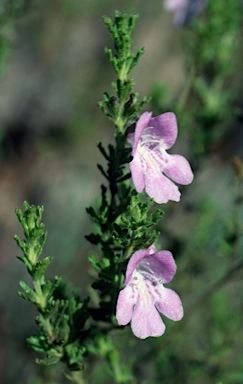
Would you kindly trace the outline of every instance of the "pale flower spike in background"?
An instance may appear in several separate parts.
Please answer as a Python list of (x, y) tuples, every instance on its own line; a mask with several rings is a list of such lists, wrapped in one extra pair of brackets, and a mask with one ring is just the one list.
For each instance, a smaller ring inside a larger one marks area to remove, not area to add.
[(187, 25), (205, 8), (206, 4), (206, 0), (165, 0), (164, 4), (164, 8), (168, 11), (176, 12), (174, 14), (173, 22), (175, 26), (182, 27)]
[(188, 2), (188, 0), (165, 0), (164, 5), (165, 9), (169, 11), (176, 11), (181, 10), (181, 9), (186, 7)]
[(162, 335), (165, 330), (165, 326), (158, 312), (160, 312), (171, 320), (178, 321), (183, 317), (183, 309), (181, 301), (178, 295), (172, 290), (162, 285), (171, 281), (176, 272), (176, 264), (170, 251), (161, 251), (157, 252), (156, 248), (153, 244), (149, 249), (136, 251), (129, 261), (126, 272), (125, 287), (119, 294), (117, 304), (117, 309), (116, 316), (119, 325), (127, 325), (131, 320), (131, 327), (135, 336), (142, 339), (152, 336), (157, 337)]
[(133, 159), (130, 163), (130, 168), (133, 182), (138, 193), (142, 192), (144, 188), (147, 194), (157, 203), (166, 203), (170, 200), (176, 201), (180, 201), (180, 193), (178, 188), (170, 179), (180, 184), (185, 185), (190, 184), (193, 179), (193, 174), (188, 161), (183, 156), (175, 154), (171, 155), (165, 151), (172, 147), (176, 140), (178, 131), (176, 118), (174, 114), (170, 112), (162, 114), (152, 119), (152, 112), (145, 112), (140, 117), (137, 123), (134, 133), (128, 135), (128, 140), (132, 145), (133, 148), (132, 153)]

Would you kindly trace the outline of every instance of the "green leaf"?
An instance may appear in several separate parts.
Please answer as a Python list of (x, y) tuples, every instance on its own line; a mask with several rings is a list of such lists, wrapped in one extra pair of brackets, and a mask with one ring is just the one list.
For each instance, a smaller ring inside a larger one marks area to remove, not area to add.
[(50, 350), (51, 346), (45, 335), (38, 334), (40, 335), (31, 336), (27, 338), (27, 341), (28, 345), (36, 351), (39, 352), (48, 352), (46, 351)]
[(20, 291), (18, 291), (18, 296), (19, 296), (25, 300), (29, 301), (29, 296), (24, 293)]
[(34, 304), (38, 304), (39, 302), (38, 296), (36, 294), (24, 281), (20, 281), (19, 283), (21, 287), (25, 292), (25, 293), (18, 292), (18, 295), (24, 299), (33, 302)]
[(35, 266), (35, 267), (32, 272), (32, 276), (35, 281), (39, 280), (44, 274), (46, 269), (53, 260), (53, 257), (49, 256), (50, 257), (47, 257), (42, 260), (37, 262)]
[(17, 257), (20, 261), (24, 263), (30, 273), (31, 273), (32, 269), (32, 266), (28, 259), (24, 256), (20, 257), (22, 256), (17, 256)]
[(104, 257), (100, 260), (96, 258), (98, 257), (91, 255), (88, 258), (88, 260), (93, 267), (98, 270), (101, 270), (106, 268), (110, 266), (110, 260), (108, 258)]
[(101, 236), (100, 235), (91, 233), (90, 235), (86, 235), (85, 237), (90, 243), (95, 245), (99, 244), (101, 240)]
[(97, 145), (98, 148), (103, 155), (106, 160), (109, 161), (109, 157), (106, 151), (101, 142), (98, 142)]
[(61, 357), (55, 356), (50, 355), (50, 356), (47, 357), (42, 359), (36, 359), (36, 363), (40, 365), (45, 365), (49, 366), (50, 365), (54, 365), (58, 363), (61, 359)]
[(79, 342), (79, 340), (77, 340), (73, 343), (69, 344), (64, 348), (65, 352), (65, 356), (67, 357), (69, 368), (72, 370), (79, 370), (83, 368), (83, 361), (84, 355), (86, 351), (86, 347)]

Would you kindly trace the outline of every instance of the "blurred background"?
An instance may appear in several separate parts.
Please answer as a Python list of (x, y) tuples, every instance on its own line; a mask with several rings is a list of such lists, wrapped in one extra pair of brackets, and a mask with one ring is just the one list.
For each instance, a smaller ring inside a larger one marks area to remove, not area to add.
[[(86, 296), (86, 287), (90, 282), (88, 258), (92, 248), (83, 237), (91, 231), (91, 223), (85, 209), (96, 201), (102, 179), (96, 166), (102, 159), (95, 142), (102, 141), (105, 145), (113, 140), (113, 127), (97, 107), (104, 91), (112, 92), (111, 83), (116, 78), (104, 52), (104, 46), (112, 47), (112, 42), (102, 20), (103, 16), (113, 17), (115, 10), (140, 14), (134, 33), (134, 50), (145, 46), (145, 54), (132, 74), (139, 94), (153, 97), (151, 103), (146, 109), (154, 111), (154, 115), (169, 111), (178, 112), (179, 138), (173, 150), (189, 158), (195, 172), (195, 182), (183, 191), (181, 204), (172, 203), (161, 208), (167, 212), (161, 224), (161, 247), (173, 251), (179, 269), (171, 287), (180, 293), (185, 309), (185, 317), (178, 325), (166, 320), (167, 332), (162, 338), (141, 341), (132, 336), (130, 328), (113, 336), (123, 351), (122, 359), (127, 364), (131, 364), (137, 383), (192, 384), (243, 384), (242, 327), (243, 304), (242, 267), (242, 186), (243, 168), (241, 159), (243, 155), (242, 92), (242, 5), (240, 0), (211, 0), (201, 12), (188, 13), (186, 18), (179, 22), (173, 13), (165, 9), (163, 1), (109, 0), (0, 0), (0, 281), (1, 293), (0, 304), (0, 370), (2, 383), (18, 384), (64, 383), (61, 366), (46, 368), (35, 364), (36, 353), (26, 346), (26, 338), (36, 331), (34, 320), (36, 313), (32, 305), (18, 297), (19, 280), (29, 281), (24, 267), (16, 258), (19, 251), (13, 239), (14, 234), (22, 235), (15, 213), (15, 207), (21, 207), (24, 200), (32, 204), (44, 204), (44, 220), (48, 234), (44, 255), (53, 255), (55, 259), (48, 271), (50, 279), (54, 275), (62, 275)], [(91, 360), (92, 372), (87, 369), (88, 383), (110, 383), (109, 373), (103, 361)]]

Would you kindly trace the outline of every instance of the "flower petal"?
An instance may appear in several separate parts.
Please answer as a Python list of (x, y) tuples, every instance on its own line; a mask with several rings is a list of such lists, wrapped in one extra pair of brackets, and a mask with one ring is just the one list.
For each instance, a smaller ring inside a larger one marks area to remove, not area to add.
[(133, 149), (132, 153), (133, 157), (135, 153), (137, 148), (138, 143), (143, 131), (148, 125), (149, 121), (151, 120), (152, 112), (144, 112), (140, 117), (137, 122), (136, 126), (133, 140), (129, 139), (130, 134), (128, 137), (128, 141), (132, 142)]
[(149, 273), (157, 279), (161, 284), (167, 283), (172, 280), (176, 272), (176, 264), (173, 257), (172, 253), (168, 251), (162, 251), (149, 255), (149, 254), (141, 260), (136, 269), (141, 273)]
[(143, 190), (145, 186), (144, 175), (142, 164), (138, 155), (135, 154), (134, 158), (133, 159), (130, 163), (130, 168), (132, 176), (132, 178), (135, 188), (139, 194)]
[(193, 179), (193, 174), (189, 163), (183, 156), (179, 155), (167, 155), (168, 162), (163, 166), (163, 172), (169, 177), (176, 182), (183, 185), (186, 185), (191, 183)]
[(176, 140), (178, 131), (177, 122), (175, 114), (171, 112), (167, 112), (151, 119), (149, 123), (150, 125), (154, 127), (154, 130), (156, 137), (161, 138), (163, 141), (163, 149), (167, 149), (171, 148), (174, 144)]
[(125, 285), (129, 284), (130, 281), (133, 273), (135, 269), (141, 260), (148, 254), (151, 247), (149, 249), (143, 250), (139, 250), (134, 253), (130, 259), (127, 266), (125, 283), (124, 283)]
[(131, 325), (132, 330), (135, 336), (142, 339), (152, 336), (156, 337), (160, 336), (164, 333), (165, 329), (165, 325), (162, 320), (158, 312), (155, 308), (153, 303), (151, 301), (151, 305), (147, 306), (142, 305), (140, 298), (135, 307)]
[(178, 188), (174, 183), (161, 173), (151, 171), (145, 174), (145, 185), (146, 193), (152, 198), (159, 204), (163, 203), (167, 203), (169, 200), (178, 201), (180, 200), (180, 195), (181, 195)]
[(158, 301), (157, 302), (158, 295), (156, 298), (155, 304), (158, 310), (164, 315), (170, 319), (176, 321), (178, 321), (182, 319), (184, 313), (181, 301), (177, 293), (174, 291), (168, 288), (166, 288), (161, 285), (157, 287), (156, 287), (162, 300)]
[(132, 289), (132, 287), (128, 285), (124, 289), (120, 291), (117, 302), (116, 313), (116, 317), (119, 325), (124, 325), (128, 324), (131, 320), (133, 312), (133, 308), (137, 300), (137, 295), (136, 291)]

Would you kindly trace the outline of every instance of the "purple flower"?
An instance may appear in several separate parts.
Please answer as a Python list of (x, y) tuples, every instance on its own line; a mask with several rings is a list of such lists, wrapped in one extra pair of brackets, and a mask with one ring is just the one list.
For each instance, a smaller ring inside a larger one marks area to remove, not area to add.
[(206, 0), (165, 0), (164, 5), (164, 6), (166, 10), (175, 12), (173, 22), (175, 26), (181, 27), (186, 25), (190, 23), (192, 19), (196, 16), (205, 8), (206, 4)]
[(137, 191), (140, 192), (145, 188), (147, 194), (158, 203), (166, 203), (170, 200), (176, 201), (180, 201), (180, 193), (178, 188), (170, 179), (180, 184), (186, 185), (191, 183), (193, 179), (193, 174), (190, 166), (188, 162), (183, 156), (177, 155), (170, 155), (165, 151), (173, 146), (176, 140), (178, 131), (176, 118), (174, 114), (170, 112), (162, 114), (152, 119), (152, 112), (145, 112), (140, 117), (137, 123), (134, 133), (128, 135), (128, 140), (132, 145), (133, 148), (132, 153), (133, 159), (130, 164), (130, 168), (134, 185)]
[(150, 336), (161, 336), (165, 330), (165, 325), (160, 317), (159, 312), (171, 319), (178, 322), (183, 316), (183, 310), (181, 301), (178, 295), (172, 290), (162, 285), (171, 281), (176, 272), (176, 265), (172, 255), (169, 251), (162, 251), (158, 252), (153, 244), (148, 250), (140, 250), (134, 253), (128, 263), (125, 282), (125, 288), (121, 290), (118, 297), (116, 314), (117, 320), (119, 325), (127, 325), (131, 320), (131, 327), (134, 334), (139, 338), (144, 339)]

